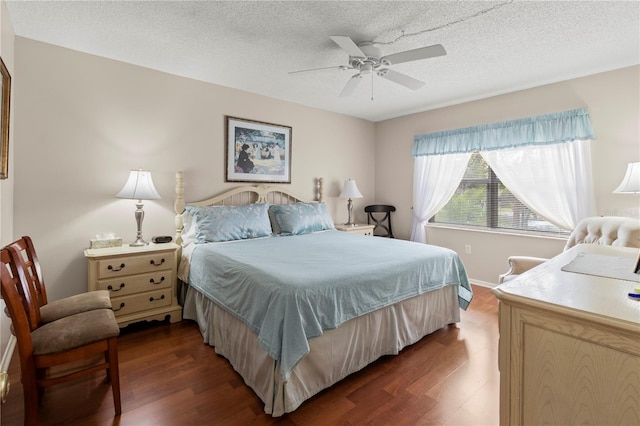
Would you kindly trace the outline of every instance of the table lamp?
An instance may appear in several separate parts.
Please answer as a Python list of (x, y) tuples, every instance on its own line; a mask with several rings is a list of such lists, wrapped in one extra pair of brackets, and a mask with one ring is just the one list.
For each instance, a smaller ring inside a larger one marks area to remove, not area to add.
[(347, 198), (348, 200), (347, 209), (348, 207), (348, 222), (344, 225), (351, 226), (355, 225), (352, 221), (352, 213), (353, 209), (352, 198), (362, 198), (363, 196), (358, 189), (355, 180), (347, 179), (344, 183), (343, 189), (339, 197), (340, 198)]
[(622, 181), (618, 187), (612, 192), (617, 193), (640, 193), (640, 162), (634, 162), (628, 164), (626, 172), (624, 177)]
[(137, 226), (137, 239), (128, 245), (133, 247), (144, 246), (150, 244), (142, 238), (142, 224), (144, 217), (143, 204), (142, 200), (152, 200), (161, 198), (155, 188), (149, 171), (143, 170), (131, 170), (127, 181), (122, 189), (116, 196), (118, 198), (132, 199), (137, 200), (135, 215)]

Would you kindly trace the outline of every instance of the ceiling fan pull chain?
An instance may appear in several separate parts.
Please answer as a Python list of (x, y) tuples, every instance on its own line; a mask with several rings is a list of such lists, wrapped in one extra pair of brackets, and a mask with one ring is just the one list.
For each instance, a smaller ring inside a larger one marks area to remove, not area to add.
[(375, 100), (374, 99), (374, 72), (372, 72), (371, 75), (371, 101)]

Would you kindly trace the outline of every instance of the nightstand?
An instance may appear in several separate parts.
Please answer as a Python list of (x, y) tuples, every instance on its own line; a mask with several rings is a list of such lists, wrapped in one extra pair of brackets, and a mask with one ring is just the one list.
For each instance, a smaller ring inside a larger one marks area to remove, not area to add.
[(179, 246), (173, 242), (163, 244), (151, 244), (141, 247), (131, 247), (127, 245), (112, 248), (86, 249), (84, 254), (88, 261), (88, 290), (109, 290), (113, 310), (120, 327), (143, 320), (164, 320), (168, 315), (171, 323), (182, 320), (182, 308), (177, 301), (177, 251)]
[(353, 225), (335, 225), (335, 228), (340, 231), (353, 233), (360, 234), (368, 236), (373, 236), (373, 230), (375, 226), (366, 224), (355, 224)]

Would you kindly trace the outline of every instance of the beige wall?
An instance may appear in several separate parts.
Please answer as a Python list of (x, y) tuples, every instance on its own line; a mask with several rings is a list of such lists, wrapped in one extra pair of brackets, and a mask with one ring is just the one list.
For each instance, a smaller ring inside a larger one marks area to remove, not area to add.
[[(7, 244), (13, 240), (13, 167), (14, 135), (10, 131), (9, 168), (9, 178), (4, 180), (0, 180), (0, 246)], [(5, 64), (11, 76), (15, 78), (14, 67), (14, 44), (15, 34), (4, 2), (0, 2), (0, 56)], [(0, 300), (0, 358), (3, 353), (10, 335), (9, 326), (9, 322), (4, 314), (4, 302)], [(13, 105), (10, 106), (10, 129), (13, 129), (14, 116)], [(16, 97), (15, 82), (13, 85), (12, 104)]]
[[(508, 120), (584, 107), (589, 109), (597, 139), (592, 142), (593, 172), (597, 210), (599, 215), (616, 215), (639, 216), (639, 198), (635, 195), (612, 194), (612, 190), (621, 182), (628, 162), (640, 161), (640, 66), (626, 68), (454, 106), (411, 115), (376, 123), (376, 201), (394, 204), (397, 209), (394, 219), (394, 234), (407, 239), (410, 232), (412, 197), (413, 165), (411, 150), (414, 135)], [(563, 240), (520, 236), (498, 233), (428, 228), (427, 242), (455, 249), (461, 256), (472, 280), (496, 283), (498, 274), (506, 271), (506, 257), (513, 254), (547, 257), (559, 253), (565, 244)], [(471, 254), (466, 254), (463, 247), (471, 244)]]
[[(335, 220), (346, 222), (346, 201), (337, 198), (344, 179), (354, 178), (365, 198), (355, 201), (355, 210), (360, 211), (374, 196), (374, 123), (163, 73), (18, 37), (16, 41), (16, 87), (20, 91), (15, 110), (15, 138), (20, 142), (15, 150), (15, 235), (32, 235), (45, 272), (48, 294), (54, 299), (85, 291), (87, 270), (83, 251), (98, 232), (113, 231), (126, 242), (135, 239), (134, 201), (115, 198), (132, 168), (150, 169), (162, 200), (145, 202), (144, 236), (148, 240), (154, 235), (174, 235), (173, 199), (175, 170), (183, 170), (185, 175), (185, 200), (194, 202), (240, 184), (224, 182), (224, 139), (226, 115), (292, 126), (292, 192), (311, 198), (315, 196), (315, 177), (325, 177), (325, 199)], [(360, 220), (365, 220), (364, 213), (358, 214)]]

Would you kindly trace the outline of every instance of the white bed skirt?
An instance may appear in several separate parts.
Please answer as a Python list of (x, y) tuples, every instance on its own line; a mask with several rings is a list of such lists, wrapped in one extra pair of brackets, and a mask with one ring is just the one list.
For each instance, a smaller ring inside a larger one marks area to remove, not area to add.
[(310, 352), (294, 368), (288, 381), (282, 380), (278, 363), (259, 346), (257, 335), (242, 322), (192, 288), (188, 288), (183, 310), (183, 318), (197, 321), (205, 343), (214, 346), (217, 353), (226, 358), (265, 404), (265, 412), (275, 417), (295, 410), (306, 400), (384, 355), (396, 355), (406, 346), (416, 342), (426, 335), (449, 324), (459, 322), (460, 316), (456, 286), (448, 286), (375, 311), (347, 322), (336, 329), (326, 331), (323, 335), (309, 340)]

